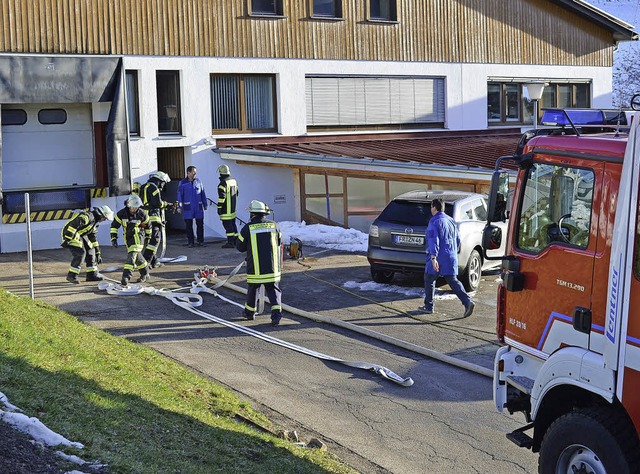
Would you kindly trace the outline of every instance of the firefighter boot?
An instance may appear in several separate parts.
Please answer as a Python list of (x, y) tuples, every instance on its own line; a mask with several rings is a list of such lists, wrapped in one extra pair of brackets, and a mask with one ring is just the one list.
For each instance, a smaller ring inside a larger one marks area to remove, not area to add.
[(72, 272), (68, 272), (67, 277), (66, 275), (66, 280), (71, 283), (75, 284), (79, 284), (80, 283), (77, 277), (77, 274), (76, 274)]
[(282, 313), (279, 311), (273, 311), (271, 315), (271, 322), (272, 326), (278, 326), (282, 317)]
[(105, 278), (104, 277), (103, 275), (96, 271), (97, 272), (87, 272), (86, 277), (86, 281), (88, 282), (92, 282), (101, 281)]
[(224, 244), (223, 244), (221, 248), (235, 248), (235, 246), (233, 242), (232, 241), (228, 241)]
[(150, 275), (146, 268), (140, 271), (140, 276), (137, 281), (137, 282), (141, 283), (144, 282), (148, 282), (150, 279)]

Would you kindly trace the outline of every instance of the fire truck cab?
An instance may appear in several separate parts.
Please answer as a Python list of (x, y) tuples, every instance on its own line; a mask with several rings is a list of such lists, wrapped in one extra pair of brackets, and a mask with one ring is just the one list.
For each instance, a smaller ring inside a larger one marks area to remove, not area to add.
[[(585, 133), (568, 119), (571, 128), (545, 132), (522, 142), (516, 155), (499, 158), (493, 177), (489, 208), (490, 221), (510, 220), (505, 237), (498, 227), (488, 223), (484, 233), (484, 248), (496, 248), (506, 239), (502, 278), (497, 297), (497, 336), (505, 344), (496, 354), (494, 369), (494, 400), (498, 411), (523, 412), (527, 424), (506, 436), (515, 443), (539, 453), (539, 473), (640, 473), (640, 248), (638, 185), (640, 178), (640, 137), (639, 114), (625, 130), (617, 127), (609, 132)], [(510, 191), (508, 176), (500, 167), (510, 162), (517, 166), (516, 186)]]

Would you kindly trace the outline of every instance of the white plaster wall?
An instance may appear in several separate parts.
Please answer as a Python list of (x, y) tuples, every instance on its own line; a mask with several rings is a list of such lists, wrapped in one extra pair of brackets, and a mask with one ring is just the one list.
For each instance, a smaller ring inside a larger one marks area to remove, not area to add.
[[(203, 140), (211, 135), (211, 107), (209, 76), (213, 73), (252, 73), (275, 74), (277, 79), (277, 98), (279, 135), (291, 136), (306, 135), (305, 74), (365, 75), (408, 75), (445, 77), (447, 113), (445, 127), (450, 130), (470, 130), (487, 128), (487, 78), (492, 77), (563, 79), (575, 78), (592, 80), (592, 107), (611, 107), (612, 85), (611, 68), (553, 66), (378, 62), (366, 61), (331, 61), (225, 58), (155, 57), (132, 56), (123, 58), (125, 70), (138, 70), (141, 137), (130, 138), (129, 146), (132, 180), (144, 183), (150, 173), (157, 169), (157, 149), (163, 147), (185, 147), (185, 166), (196, 165), (210, 199), (217, 201), (218, 166), (222, 161)], [(239, 215), (243, 219), (248, 216), (243, 211), (252, 199), (263, 200), (274, 209), (278, 220), (299, 220), (300, 213), (297, 179), (292, 169), (229, 164), (240, 188)], [(180, 70), (182, 136), (159, 136), (157, 126), (156, 87), (156, 70)], [(0, 225), (0, 252), (25, 250), (24, 232), (16, 225)], [(34, 224), (39, 236), (33, 239), (38, 248), (56, 248), (59, 244), (59, 231), (63, 222)], [(209, 238), (225, 236), (214, 208), (210, 207), (205, 216), (205, 236)], [(123, 206), (123, 198), (113, 198), (115, 212)], [(273, 204), (275, 195), (284, 195), (285, 204)], [(104, 118), (106, 110), (94, 107), (94, 115)]]

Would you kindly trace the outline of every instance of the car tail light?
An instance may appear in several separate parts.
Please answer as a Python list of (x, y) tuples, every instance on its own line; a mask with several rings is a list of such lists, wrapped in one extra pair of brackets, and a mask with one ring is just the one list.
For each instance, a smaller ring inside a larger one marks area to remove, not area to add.
[(373, 225), (373, 223), (370, 227), (369, 231), (369, 235), (372, 237), (377, 238), (379, 237), (379, 230), (377, 225)]
[(504, 342), (504, 338), (506, 329), (506, 292), (505, 288), (503, 284), (499, 284), (497, 294), (497, 311), (496, 330), (496, 334), (500, 342)]

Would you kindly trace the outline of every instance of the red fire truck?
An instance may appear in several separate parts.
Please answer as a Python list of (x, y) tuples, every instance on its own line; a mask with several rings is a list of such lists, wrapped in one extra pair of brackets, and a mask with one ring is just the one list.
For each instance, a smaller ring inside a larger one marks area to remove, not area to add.
[[(576, 126), (566, 111), (556, 111), (558, 117), (566, 117), (565, 128), (538, 130), (524, 137), (516, 155), (499, 158), (492, 180), (489, 209), (490, 220), (495, 222), (509, 218), (507, 235), (503, 236), (499, 228), (489, 223), (484, 232), (484, 248), (497, 248), (506, 237), (506, 254), (503, 258), (503, 273), (497, 299), (497, 335), (504, 344), (496, 354), (494, 372), (494, 400), (498, 410), (524, 413), (526, 424), (506, 436), (519, 446), (539, 451), (539, 473), (604, 473), (615, 474), (640, 472), (640, 223), (639, 201), (640, 163), (640, 115), (634, 116), (630, 127), (617, 127), (610, 132), (588, 133), (587, 126)], [(500, 170), (510, 161), (518, 169), (514, 188), (509, 188), (509, 173)]]

